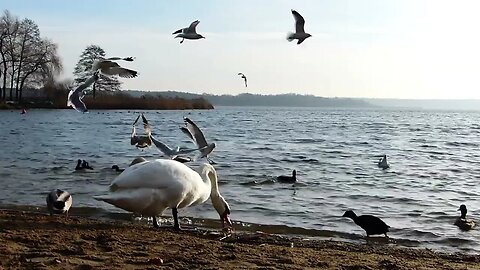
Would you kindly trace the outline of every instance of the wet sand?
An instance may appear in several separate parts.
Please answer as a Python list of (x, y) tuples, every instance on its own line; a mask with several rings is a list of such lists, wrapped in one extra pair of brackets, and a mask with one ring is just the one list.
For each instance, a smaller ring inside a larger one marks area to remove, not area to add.
[(237, 233), (230, 237), (223, 239), (220, 233), (201, 229), (196, 232), (175, 232), (169, 228), (155, 229), (151, 226), (125, 221), (98, 220), (82, 217), (49, 216), (44, 214), (12, 210), (0, 210), (0, 269), (345, 269), (349, 270), (372, 269), (480, 269), (480, 255), (445, 254), (422, 249), (412, 249), (380, 244), (356, 244), (332, 241), (308, 240), (264, 233)]

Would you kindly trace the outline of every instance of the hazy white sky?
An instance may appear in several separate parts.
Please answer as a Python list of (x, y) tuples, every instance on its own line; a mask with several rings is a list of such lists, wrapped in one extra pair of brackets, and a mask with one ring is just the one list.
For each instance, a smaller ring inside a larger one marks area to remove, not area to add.
[[(64, 77), (70, 77), (80, 54), (88, 44), (100, 45), (111, 56), (136, 56), (136, 61), (125, 65), (140, 72), (139, 78), (122, 80), (124, 89), (157, 90), (172, 90), (219, 94), (235, 94), (246, 92), (266, 94), (283, 93), (313, 94), (318, 96), (400, 98), (480, 98), (480, 5), (480, 1), (402, 0), (327, 0), (249, 0), (235, 1), (219, 0), (149, 1), (145, 0), (101, 1), (91, 0), (73, 1), (57, 0), (53, 1), (0, 0), (1, 7), (22, 18), (27, 17), (37, 22), (43, 35), (58, 43), (65, 69)], [(313, 36), (300, 45), (285, 40), (287, 32), (295, 30), (290, 9), (296, 9), (306, 19), (305, 30)], [(200, 40), (187, 40), (182, 44), (170, 34), (197, 19), (201, 21), (196, 30), (207, 38)], [(244, 72), (248, 78), (249, 88), (245, 88), (237, 72)]]

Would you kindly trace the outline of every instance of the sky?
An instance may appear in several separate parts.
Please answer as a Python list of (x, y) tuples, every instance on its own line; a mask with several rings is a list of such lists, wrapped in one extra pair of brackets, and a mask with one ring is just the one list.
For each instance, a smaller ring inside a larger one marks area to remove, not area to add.
[[(109, 56), (135, 56), (136, 61), (120, 64), (139, 71), (139, 77), (132, 79), (121, 79), (124, 89), (153, 90), (165, 91), (169, 90), (216, 94), (237, 94), (245, 92), (263, 94), (297, 93), (328, 97), (349, 97), (434, 99), (480, 99), (480, 15), (480, 1), (406, 0), (399, 1), (389, 0), (244, 0), (240, 1), (208, 0), (159, 1), (155, 0), (88, 0), (76, 1), (54, 0), (0, 0), (0, 6), (18, 17), (33, 19), (39, 26), (43, 37), (47, 37), (59, 45), (59, 53), (63, 60), (64, 72), (60, 78), (70, 78), (81, 53), (88, 45), (95, 44), (103, 48)], [(286, 40), (287, 32), (294, 31), (294, 20), (290, 9), (296, 9), (305, 19), (305, 30), (313, 36), (299, 45)], [(182, 44), (171, 34), (176, 30), (188, 26), (193, 20), (201, 20), (196, 31), (207, 38), (199, 40), (187, 40)], [(248, 78), (248, 88), (245, 87), (237, 72), (243, 72)]]

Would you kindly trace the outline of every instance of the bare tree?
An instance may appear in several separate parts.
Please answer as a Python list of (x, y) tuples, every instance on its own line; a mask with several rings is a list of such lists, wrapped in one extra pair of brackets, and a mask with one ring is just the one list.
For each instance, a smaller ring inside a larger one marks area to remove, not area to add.
[[(3, 98), (6, 99), (6, 86), (10, 84), (10, 100), (16, 99), (21, 102), (23, 87), (40, 87), (49, 78), (59, 73), (62, 69), (61, 61), (58, 55), (57, 45), (45, 38), (41, 38), (39, 29), (35, 22), (29, 19), (20, 20), (12, 15), (6, 10), (0, 20), (1, 39), (0, 40), (0, 52), (3, 68), (2, 72), (3, 82), (2, 88), (3, 92)], [(15, 97), (12, 95), (15, 88)]]

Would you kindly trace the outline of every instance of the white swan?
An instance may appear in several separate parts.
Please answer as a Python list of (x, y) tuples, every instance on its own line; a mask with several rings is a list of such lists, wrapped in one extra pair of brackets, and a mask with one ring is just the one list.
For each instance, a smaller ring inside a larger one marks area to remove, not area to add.
[(184, 39), (192, 39), (192, 40), (204, 38), (206, 38), (201, 35), (196, 33), (196, 27), (200, 22), (201, 21), (197, 20), (193, 22), (192, 22), (188, 28), (183, 28), (176, 31), (171, 34), (178, 34), (173, 38), (181, 38), (183, 39), (179, 42), (182, 43), (183, 43)]
[(99, 79), (98, 72), (96, 72), (82, 84), (75, 89), (70, 90), (67, 100), (67, 106), (71, 106), (76, 110), (80, 112), (88, 112), (88, 110), (85, 104), (82, 99), (83, 99), (84, 95), (85, 95), (83, 91), (93, 83), (95, 88), (95, 82)]
[(101, 73), (107, 76), (112, 76), (117, 75), (124, 78), (132, 78), (137, 77), (138, 73), (137, 71), (132, 70), (121, 67), (118, 63), (114, 62), (113, 60), (133, 61), (133, 58), (131, 57), (122, 58), (118, 57), (110, 57), (112, 58), (103, 59), (103, 58), (95, 60), (92, 65), (92, 70), (95, 71), (100, 70)]
[(204, 164), (201, 168), (200, 174), (188, 167), (182, 163), (173, 160), (161, 159), (157, 159), (150, 161), (145, 161), (134, 165), (125, 169), (110, 185), (110, 194), (98, 196), (93, 197), (98, 200), (104, 201), (127, 211), (153, 217), (153, 224), (156, 228), (160, 227), (155, 216), (161, 215), (167, 208), (171, 208), (174, 220), (174, 228), (180, 231), (177, 209), (203, 203), (210, 197), (210, 194), (218, 194), (217, 181), (217, 175), (215, 169), (210, 164)]
[(287, 34), (287, 40), (290, 42), (296, 39), (298, 40), (297, 44), (301, 44), (304, 40), (311, 36), (310, 34), (306, 33), (305, 32), (304, 27), (305, 21), (303, 17), (296, 11), (292, 9), (291, 11), (293, 16), (294, 16), (295, 22), (295, 28), (296, 32), (295, 33), (291, 33), (291, 32)]
[(55, 190), (51, 191), (47, 196), (46, 200), (47, 204), (47, 208), (50, 214), (50, 215), (55, 214), (64, 214), (64, 212), (68, 218), (68, 212), (69, 210), (72, 205), (72, 197), (68, 192), (58, 189)]

